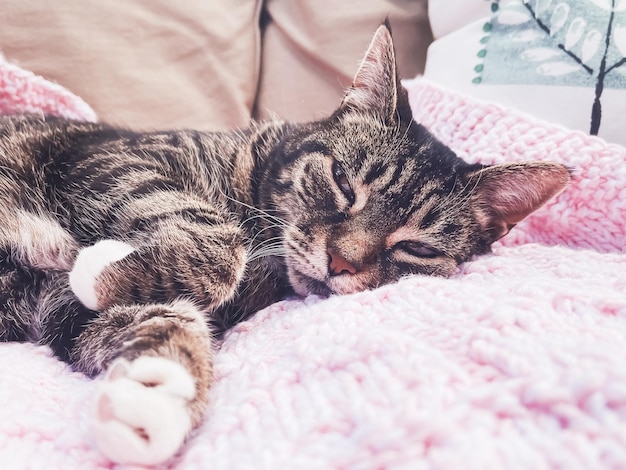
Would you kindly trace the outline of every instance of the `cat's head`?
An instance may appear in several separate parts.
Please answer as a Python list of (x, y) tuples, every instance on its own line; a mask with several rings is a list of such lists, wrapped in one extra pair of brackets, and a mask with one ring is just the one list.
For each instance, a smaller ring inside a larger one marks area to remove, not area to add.
[(273, 196), (273, 206), (288, 223), (283, 235), (289, 279), (295, 291), (301, 294), (352, 293), (392, 282), (408, 274), (450, 275), (458, 265), (476, 255), (488, 252), (492, 243), (506, 234), (513, 226), (562, 190), (571, 179), (567, 167), (555, 163), (534, 162), (489, 166), (467, 164), (413, 120), (406, 92), (399, 83), (390, 31), (386, 26), (380, 26), (339, 109), (328, 119), (299, 126), (282, 142), (280, 167)]

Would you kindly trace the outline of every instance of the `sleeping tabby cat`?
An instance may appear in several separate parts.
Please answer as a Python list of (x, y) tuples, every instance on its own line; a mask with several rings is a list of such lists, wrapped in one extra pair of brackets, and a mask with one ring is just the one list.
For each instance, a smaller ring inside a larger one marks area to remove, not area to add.
[(105, 374), (94, 410), (94, 433), (101, 450), (114, 461), (149, 464), (164, 461), (176, 452), (192, 428), (202, 421), (212, 374), (212, 337), (288, 294), (346, 294), (373, 288), (411, 274), (450, 275), (460, 263), (489, 250), (492, 243), (566, 186), (570, 172), (559, 164), (536, 162), (492, 166), (468, 165), (412, 119), (407, 97), (398, 80), (390, 31), (380, 26), (339, 109), (327, 119), (300, 125), (277, 122), (259, 123), (240, 133), (204, 133), (189, 131), (140, 133), (101, 125), (30, 116), (0, 118), (0, 334), (3, 341), (32, 341), (49, 345), (56, 355), (90, 376)]

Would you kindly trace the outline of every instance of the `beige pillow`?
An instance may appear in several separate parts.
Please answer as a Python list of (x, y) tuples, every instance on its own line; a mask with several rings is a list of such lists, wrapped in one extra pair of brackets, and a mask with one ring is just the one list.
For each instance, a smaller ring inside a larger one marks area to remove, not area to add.
[(190, 127), (200, 129), (224, 129), (246, 126), (251, 117), (265, 118), (277, 115), (283, 119), (306, 120), (325, 115), (337, 107), (376, 28), (388, 16), (392, 21), (402, 76), (410, 78), (423, 69), (427, 45), (431, 38), (425, 0), (297, 0), (189, 0), (182, 2), (159, 0), (128, 0), (121, 2), (94, 0), (4, 0), (0, 13), (0, 50), (8, 60), (60, 84), (81, 97), (93, 107), (102, 121), (143, 129)]
[(87, 101), (104, 121), (141, 128), (193, 127), (202, 129), (216, 127), (227, 128), (247, 125), (256, 90), (257, 51), (259, 38), (257, 27), (257, 3), (245, 0), (203, 1), (129, 0), (125, 1), (71, 0), (4, 0), (0, 9), (0, 50), (7, 59), (67, 88)]
[(262, 45), (262, 64), (255, 116), (264, 118), (276, 115), (289, 120), (304, 121), (326, 116), (337, 108), (376, 29), (386, 17), (390, 18), (401, 78), (412, 78), (423, 71), (427, 48), (432, 39), (428, 18), (426, 0), (305, 0), (268, 0), (266, 5), (269, 22), (264, 29)]

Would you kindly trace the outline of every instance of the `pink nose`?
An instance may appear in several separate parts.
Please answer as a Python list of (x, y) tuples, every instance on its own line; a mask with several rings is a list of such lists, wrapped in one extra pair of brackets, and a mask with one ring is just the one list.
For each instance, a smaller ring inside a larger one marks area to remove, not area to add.
[(329, 273), (333, 276), (343, 274), (355, 274), (357, 270), (345, 257), (335, 250), (329, 247), (327, 251), (329, 256)]

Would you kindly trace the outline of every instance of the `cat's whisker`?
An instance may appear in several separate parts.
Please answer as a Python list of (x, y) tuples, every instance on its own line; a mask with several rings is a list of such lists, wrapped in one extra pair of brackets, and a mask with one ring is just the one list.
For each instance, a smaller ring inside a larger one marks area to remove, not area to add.
[(268, 211), (259, 209), (246, 203), (237, 200), (226, 195), (223, 195), (228, 199), (241, 205), (251, 210), (255, 213), (242, 221), (240, 225), (244, 226), (255, 220), (259, 219), (271, 223), (263, 228), (255, 231), (254, 236), (251, 241), (252, 246), (258, 237), (268, 230), (279, 229), (291, 229), (296, 231), (300, 230), (294, 225), (277, 216), (268, 213)]
[(260, 230), (254, 234), (250, 241), (250, 246), (255, 247), (263, 246), (264, 244), (269, 243), (276, 240), (282, 241), (282, 236), (271, 237), (267, 239), (263, 240), (257, 244), (256, 241), (261, 236), (263, 232), (270, 230), (274, 228), (281, 228), (276, 226), (269, 226)]
[(290, 226), (289, 222), (277, 216), (271, 214), (266, 210), (260, 209), (244, 202), (231, 197), (226, 194), (222, 194), (225, 198), (250, 210), (253, 212), (257, 213), (256, 215), (261, 218), (266, 218), (275, 222), (282, 226)]
[[(452, 215), (456, 215), (463, 209), (464, 209), (474, 194), (479, 184), (482, 175), (479, 174), (470, 190), (466, 190), (472, 182), (469, 181), (460, 189), (456, 198), (452, 198), (452, 205), (445, 205), (445, 210), (450, 212)], [(456, 179), (455, 182), (456, 185)]]
[(250, 252), (252, 257), (253, 256), (259, 254), (257, 253), (272, 251), (284, 250), (284, 247), (282, 243), (275, 242), (275, 244), (271, 244), (259, 247), (255, 247), (255, 249)]
[[(257, 215), (252, 215), (241, 221), (241, 225), (247, 225), (256, 220), (260, 219), (264, 221), (268, 221), (265, 215), (259, 214), (255, 214)], [(272, 220), (272, 227), (276, 228), (280, 227), (284, 227), (284, 225), (276, 223)]]
[(283, 242), (281, 238), (277, 237), (263, 241), (260, 245), (254, 246), (254, 247), (251, 251), (248, 258), (249, 261), (255, 260), (264, 257), (272, 255), (273, 256), (286, 256), (287, 253)]
[(252, 262), (262, 258), (265, 258), (270, 256), (283, 257), (287, 257), (287, 253), (284, 248), (277, 248), (276, 249), (258, 252), (249, 257), (248, 262)]
[[(400, 142), (404, 142), (408, 135), (408, 133), (414, 121), (414, 119), (412, 116), (407, 126), (401, 139), (399, 139), (397, 144), (399, 147), (400, 143)], [(398, 135), (400, 131), (400, 128), (398, 128)]]
[[(295, 225), (278, 216), (273, 215), (269, 213), (269, 210), (263, 210), (255, 207), (224, 194), (224, 197), (231, 201), (241, 205), (254, 212), (255, 214), (250, 216), (243, 221), (242, 222), (242, 226), (254, 220), (259, 219), (272, 222), (272, 224), (256, 232), (253, 241), (264, 231), (276, 228), (289, 229), (302, 235), (304, 235), (300, 229)], [(273, 212), (278, 212), (278, 210), (274, 208)]]
[(406, 140), (410, 129), (414, 121), (412, 116), (410, 120), (406, 127), (402, 136), (399, 135), (402, 131), (402, 127), (396, 127), (393, 132), (393, 136), (392, 141), (393, 141), (392, 152), (394, 153), (398, 153)]
[(479, 181), (476, 181), (472, 188), (468, 191), (467, 189), (472, 182), (469, 181), (457, 190), (458, 178), (455, 178), (452, 188), (446, 197), (442, 198), (436, 206), (436, 211), (443, 212), (451, 216), (455, 216), (466, 207), (467, 203), (471, 198), (477, 186)]
[(256, 245), (253, 244), (252, 247), (251, 252), (255, 252), (259, 250), (274, 246), (278, 246), (282, 247), (283, 245), (283, 241), (280, 237), (276, 237), (264, 241)]
[(458, 179), (459, 178), (455, 177), (452, 187), (446, 196), (439, 199), (433, 209), (439, 212), (447, 211), (450, 204), (454, 205), (461, 196), (462, 190), (457, 193), (456, 189), (457, 187)]

